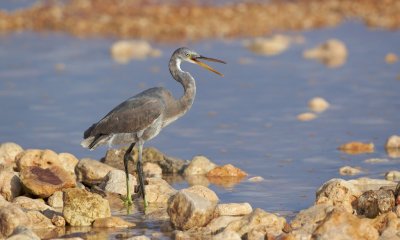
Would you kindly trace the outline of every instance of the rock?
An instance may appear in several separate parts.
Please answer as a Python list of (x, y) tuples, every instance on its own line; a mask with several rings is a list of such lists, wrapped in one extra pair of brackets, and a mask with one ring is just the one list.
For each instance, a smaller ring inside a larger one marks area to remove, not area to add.
[(342, 144), (338, 149), (348, 154), (359, 154), (370, 153), (374, 152), (374, 145), (375, 144), (371, 143), (355, 142), (357, 141), (353, 142), (349, 142), (345, 144)]
[(368, 219), (361, 219), (355, 216), (350, 213), (334, 209), (317, 228), (313, 234), (312, 239), (328, 240), (351, 239), (357, 239), (374, 240), (378, 239), (379, 235), (378, 231), (374, 228)]
[(218, 167), (215, 168), (208, 172), (207, 175), (208, 179), (210, 177), (243, 177), (247, 176), (247, 173), (238, 168), (235, 167), (231, 164), (226, 164), (226, 165)]
[(195, 185), (185, 189), (186, 191), (191, 192), (197, 194), (202, 197), (203, 197), (212, 202), (218, 202), (219, 200), (219, 199), (215, 192), (208, 188), (201, 185)]
[(112, 57), (116, 62), (121, 63), (126, 63), (133, 59), (143, 59), (152, 56), (156, 57), (161, 55), (161, 51), (157, 49), (153, 49), (148, 42), (141, 40), (120, 40), (122, 41), (118, 41), (113, 44), (110, 50)]
[(31, 229), (24, 226), (18, 226), (14, 231), (11, 236), (6, 239), (9, 240), (40, 240), (40, 236), (39, 238)]
[(12, 171), (6, 170), (1, 170), (0, 173), (0, 194), (8, 201), (12, 201), (14, 198), (19, 196), (22, 192), (22, 186), (18, 173)]
[(63, 168), (72, 175), (74, 179), (75, 177), (75, 168), (79, 161), (75, 156), (69, 153), (61, 153), (59, 154), (58, 155), (59, 159)]
[(394, 188), (396, 187), (396, 183), (394, 182), (381, 179), (360, 178), (359, 178), (357, 179), (353, 179), (348, 181), (348, 183), (352, 184), (358, 188), (361, 192), (364, 192), (370, 190), (377, 190), (383, 187), (390, 187)]
[(184, 176), (184, 178), (187, 182), (190, 185), (188, 186), (201, 185), (207, 187), (210, 185), (210, 181), (208, 179), (205, 175), (188, 175)]
[(398, 227), (400, 223), (400, 222), (395, 213), (391, 212), (381, 215), (375, 219), (372, 220), (372, 222), (373, 226), (377, 229), (379, 233), (381, 233), (379, 240), (398, 240), (399, 238), (399, 234)]
[(237, 203), (219, 204), (217, 205), (214, 214), (214, 216), (238, 216), (250, 214), (253, 210), (250, 204), (246, 202), (247, 203)]
[(211, 220), (211, 221), (205, 228), (213, 234), (220, 232), (230, 223), (234, 221), (238, 220), (242, 218), (241, 216), (220, 216)]
[(33, 229), (42, 229), (55, 228), (55, 226), (53, 225), (51, 220), (37, 210), (31, 210), (26, 212), (27, 215), (30, 220), (32, 228)]
[(264, 181), (264, 178), (260, 176), (254, 176), (256, 177), (252, 177), (247, 180), (250, 182), (260, 182)]
[(320, 97), (316, 97), (312, 99), (308, 102), (308, 104), (309, 108), (313, 111), (319, 113), (324, 111), (328, 109), (330, 105), (324, 98)]
[(22, 209), (18, 207), (13, 205), (8, 205), (10, 206), (0, 208), (0, 235), (7, 237), (11, 235), (18, 226), (23, 226), (30, 227), (31, 225), (30, 219), (29, 219), (27, 215)]
[(388, 159), (378, 158), (371, 158), (369, 159), (364, 160), (365, 163), (375, 164), (382, 163), (386, 163), (390, 161)]
[(389, 137), (385, 145), (385, 148), (388, 149), (400, 149), (400, 136), (395, 135), (391, 135), (393, 136)]
[(224, 231), (216, 235), (211, 239), (215, 240), (241, 240), (242, 238), (241, 239), (240, 235), (233, 231)]
[(396, 205), (394, 211), (398, 218), (400, 218), (400, 205)]
[(317, 190), (316, 195), (316, 204), (326, 203), (331, 204), (335, 206), (343, 206), (346, 211), (350, 212), (354, 211), (352, 206), (356, 203), (357, 198), (362, 194), (360, 190), (354, 185), (342, 179), (338, 179), (334, 178), (326, 182)]
[(245, 177), (244, 176), (240, 177), (209, 177), (207, 176), (208, 181), (213, 184), (219, 186), (220, 186), (226, 189), (231, 189), (236, 185), (242, 181)]
[(11, 203), (6, 200), (1, 194), (0, 197), (0, 208), (5, 207), (11, 204)]
[(112, 217), (100, 218), (96, 219), (93, 223), (93, 227), (102, 228), (126, 228), (135, 226), (136, 224), (128, 222), (119, 217), (111, 216)]
[(156, 177), (161, 178), (162, 176), (162, 171), (161, 167), (157, 164), (149, 162), (148, 162), (143, 165), (143, 171), (145, 176), (148, 177)]
[(173, 196), (177, 191), (173, 188), (164, 180), (160, 178), (147, 178), (146, 180), (149, 184), (145, 186), (146, 198), (147, 202), (150, 203), (167, 203), (171, 196)]
[(51, 150), (50, 150), (29, 149), (22, 152), (16, 156), (16, 162), (18, 171), (20, 172), (26, 168), (29, 167), (36, 166), (34, 167), (39, 167), (44, 169), (48, 168), (52, 166), (62, 166), (62, 165), (58, 157), (58, 154)]
[(241, 219), (232, 222), (226, 227), (224, 231), (233, 231), (238, 233), (242, 237), (251, 232), (254, 231), (260, 232), (264, 234), (270, 234), (276, 236), (282, 234), (282, 230), (285, 226), (286, 222), (285, 218), (269, 213), (257, 208), (250, 214), (241, 218)]
[(359, 215), (364, 215), (369, 218), (374, 218), (380, 214), (390, 211), (394, 208), (395, 204), (395, 197), (392, 190), (385, 190), (372, 190), (364, 192), (358, 199), (357, 203), (357, 211)]
[(207, 158), (208, 157), (202, 156), (195, 156), (190, 162), (188, 166), (185, 168), (184, 172), (183, 172), (185, 176), (196, 175), (204, 175), (206, 174), (217, 166), (217, 165)]
[(74, 188), (64, 189), (64, 202), (63, 215), (66, 221), (72, 226), (90, 226), (95, 219), (101, 218), (110, 217), (111, 213), (109, 204), (107, 200), (102, 198), (100, 195), (91, 193), (86, 191), (86, 190)]
[(347, 49), (345, 45), (342, 41), (335, 39), (331, 39), (326, 42), (312, 49), (305, 50), (303, 53), (303, 57), (307, 59), (315, 59), (319, 61), (329, 67), (338, 67), (344, 64), (347, 58)]
[(49, 210), (47, 209), (53, 210), (50, 206), (46, 205), (43, 199), (34, 199), (24, 196), (19, 196), (13, 200), (13, 204), (18, 206), (24, 209), (29, 210), (33, 210), (42, 211)]
[(385, 178), (386, 180), (395, 181), (399, 181), (400, 179), (400, 171), (393, 170), (385, 173)]
[(389, 64), (392, 64), (398, 61), (398, 58), (396, 54), (392, 53), (388, 53), (385, 57), (385, 62)]
[(245, 43), (246, 47), (251, 51), (258, 54), (268, 55), (268, 56), (280, 54), (288, 48), (290, 44), (290, 38), (286, 36), (277, 34), (269, 38), (257, 38), (249, 42)]
[(298, 115), (297, 114), (297, 119), (300, 121), (309, 121), (314, 120), (317, 116), (316, 114), (308, 112), (304, 113), (302, 113)]
[(15, 157), (20, 153), (23, 151), (22, 147), (15, 143), (11, 142), (5, 142), (0, 144), (0, 164), (7, 165), (11, 165), (15, 163)]
[[(150, 147), (143, 149), (143, 157), (142, 159), (144, 163), (149, 162), (156, 163), (161, 167), (164, 174), (177, 173), (181, 173), (188, 162), (186, 161), (165, 155), (155, 148)], [(119, 149), (111, 149), (107, 151), (105, 158), (101, 161), (111, 166), (124, 171), (123, 157), (128, 147), (123, 147)], [(136, 171), (136, 165), (132, 160), (128, 164), (130, 171)], [(133, 158), (136, 163), (138, 156), (138, 152), (136, 147), (133, 152)]]
[[(121, 194), (122, 196), (126, 196), (127, 191), (126, 184), (126, 175), (124, 171), (116, 169), (114, 169), (109, 171), (100, 184), (99, 187), (105, 191), (115, 193)], [(129, 174), (129, 181), (130, 193), (132, 194), (134, 193), (135, 185), (137, 185), (136, 177), (132, 176), (134, 175)]]
[(51, 220), (52, 223), (57, 227), (64, 227), (66, 225), (66, 221), (65, 221), (64, 217), (57, 215), (53, 215), (52, 219)]
[(54, 208), (62, 208), (64, 204), (63, 203), (63, 192), (61, 191), (56, 191), (49, 197), (47, 201), (48, 205)]
[(400, 148), (386, 148), (386, 152), (389, 157), (392, 158), (400, 158)]
[(144, 235), (140, 235), (140, 236), (131, 237), (126, 240), (150, 240), (150, 238), (148, 238), (148, 237)]
[(78, 181), (80, 181), (86, 184), (91, 186), (94, 185), (101, 183), (109, 171), (116, 169), (108, 165), (92, 159), (86, 158), (80, 160), (78, 164), (76, 165), (75, 172), (77, 176)]
[(342, 175), (356, 175), (362, 173), (362, 171), (358, 168), (353, 167), (349, 166), (344, 166), (339, 169), (339, 173)]
[(76, 183), (75, 179), (65, 170), (58, 166), (51, 166), (45, 169), (37, 166), (31, 166), (29, 167), (24, 167), (20, 174), (21, 176), (21, 181), (26, 191), (36, 196), (44, 198), (51, 196), (55, 192), (67, 188), (75, 187)]
[(209, 201), (209, 200), (195, 193), (189, 191), (185, 189), (183, 189), (173, 196), (169, 202), (167, 211), (173, 225), (178, 229), (187, 230), (196, 227), (202, 227), (209, 223), (212, 219), (214, 210), (216, 205), (216, 202)]

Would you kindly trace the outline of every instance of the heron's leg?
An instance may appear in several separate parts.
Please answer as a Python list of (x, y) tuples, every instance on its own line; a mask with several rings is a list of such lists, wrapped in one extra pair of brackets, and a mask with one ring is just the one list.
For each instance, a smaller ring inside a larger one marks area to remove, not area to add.
[(145, 195), (144, 178), (143, 170), (142, 165), (142, 157), (143, 141), (139, 141), (138, 144), (138, 155), (137, 170), (139, 181), (139, 192), (142, 196), (144, 201), (144, 205), (145, 209), (147, 207), (147, 203)]
[(129, 206), (133, 204), (133, 203), (130, 191), (129, 184), (129, 178), (128, 163), (131, 157), (132, 151), (135, 145), (135, 143), (132, 143), (127, 150), (124, 156), (124, 164), (126, 176), (126, 181), (127, 193), (126, 198), (124, 202)]

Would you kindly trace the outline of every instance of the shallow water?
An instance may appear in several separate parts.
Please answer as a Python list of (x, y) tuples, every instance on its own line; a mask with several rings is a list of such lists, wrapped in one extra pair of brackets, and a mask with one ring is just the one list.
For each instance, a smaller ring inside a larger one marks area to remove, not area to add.
[[(314, 201), (316, 189), (325, 181), (334, 177), (353, 178), (339, 176), (338, 168), (345, 165), (360, 166), (364, 171), (363, 176), (382, 178), (386, 171), (398, 168), (400, 159), (389, 158), (384, 149), (384, 143), (389, 136), (399, 133), (400, 81), (396, 79), (400, 72), (399, 62), (391, 65), (385, 63), (384, 58), (388, 52), (400, 53), (400, 31), (370, 30), (358, 22), (349, 22), (338, 27), (299, 33), (306, 39), (305, 44), (294, 44), (281, 55), (270, 57), (254, 54), (243, 47), (242, 40), (219, 40), (165, 45), (154, 43), (154, 47), (161, 49), (163, 53), (162, 57), (136, 61), (121, 65), (112, 60), (108, 49), (116, 39), (108, 38), (79, 39), (63, 33), (36, 33), (26, 32), (0, 36), (0, 142), (13, 141), (27, 148), (48, 148), (58, 152), (71, 152), (79, 158), (86, 157), (99, 159), (107, 152), (105, 147), (91, 152), (80, 147), (82, 133), (90, 124), (98, 120), (118, 103), (147, 88), (154, 86), (166, 86), (177, 97), (182, 94), (182, 89), (169, 75), (167, 63), (173, 50), (183, 44), (207, 56), (220, 58), (227, 61), (227, 65), (212, 65), (225, 75), (224, 79), (187, 63), (181, 67), (185, 70), (191, 72), (197, 81), (197, 96), (192, 109), (182, 118), (168, 127), (155, 139), (145, 144), (157, 148), (169, 155), (185, 159), (201, 154), (205, 155), (220, 165), (231, 163), (246, 171), (252, 176), (260, 175), (266, 180), (259, 183), (244, 181), (232, 187), (209, 185), (217, 193), (222, 202), (249, 202), (254, 208), (258, 207), (290, 217), (293, 213), (309, 206)], [(302, 51), (330, 38), (338, 38), (346, 43), (349, 53), (346, 63), (338, 68), (328, 68), (318, 62), (302, 59)], [(311, 122), (299, 122), (296, 118), (297, 114), (308, 111), (307, 100), (320, 95), (328, 100), (333, 106)], [(337, 146), (352, 140), (374, 142), (376, 150), (373, 154), (349, 155), (338, 151)], [(368, 164), (363, 161), (370, 158), (388, 158), (389, 162), (382, 164)], [(160, 224), (149, 220), (143, 228), (158, 229)], [(184, 188), (188, 183), (180, 181), (173, 185), (177, 188)], [(141, 221), (136, 215), (128, 217), (136, 222)], [(64, 70), (57, 70), (56, 65), (64, 65)]]

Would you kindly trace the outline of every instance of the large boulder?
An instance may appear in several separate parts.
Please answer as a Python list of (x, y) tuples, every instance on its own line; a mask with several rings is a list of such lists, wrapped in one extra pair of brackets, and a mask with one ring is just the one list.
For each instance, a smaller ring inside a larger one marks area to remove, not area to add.
[(109, 172), (110, 171), (116, 169), (106, 164), (99, 162), (99, 161), (87, 158), (85, 158), (80, 160), (78, 164), (76, 165), (75, 172), (77, 176), (78, 181), (80, 181), (86, 184), (91, 186), (94, 185), (101, 183), (105, 177)]
[(389, 190), (381, 189), (379, 190), (370, 190), (365, 192), (358, 198), (357, 203), (357, 213), (360, 215), (364, 215), (369, 218), (374, 218), (380, 214), (386, 213), (393, 210), (395, 203), (395, 197), (393, 191)]
[(5, 170), (1, 170), (0, 173), (0, 193), (6, 200), (11, 201), (16, 197), (17, 197), (21, 194), (22, 190), (22, 185), (19, 176), (19, 174), (13, 171)]
[(63, 168), (75, 178), (75, 168), (79, 161), (75, 156), (69, 153), (59, 153), (58, 156), (60, 161)]
[(166, 204), (170, 198), (170, 197), (174, 195), (177, 191), (173, 188), (164, 180), (160, 178), (147, 178), (148, 185), (145, 185), (146, 199), (149, 203), (157, 203)]
[(111, 213), (109, 203), (106, 199), (103, 199), (100, 195), (92, 193), (82, 189), (74, 188), (64, 189), (64, 202), (63, 215), (66, 221), (72, 226), (90, 226), (96, 219), (101, 218), (110, 217)]
[(58, 154), (51, 150), (45, 149), (47, 150), (33, 149), (29, 149), (22, 152), (16, 156), (16, 162), (18, 171), (22, 171), (24, 169), (28, 167), (32, 167), (33, 166), (43, 168), (48, 168), (52, 166), (62, 166), (62, 165), (59, 159)]
[(11, 142), (0, 143), (0, 164), (7, 165), (13, 165), (15, 162), (15, 157), (20, 153), (23, 151), (22, 147), (15, 143)]

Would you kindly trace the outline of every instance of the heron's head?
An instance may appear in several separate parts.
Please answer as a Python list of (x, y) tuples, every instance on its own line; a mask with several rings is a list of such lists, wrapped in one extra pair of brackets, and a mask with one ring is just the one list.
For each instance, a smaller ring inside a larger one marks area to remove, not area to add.
[(194, 51), (189, 49), (185, 47), (183, 47), (176, 50), (173, 55), (182, 61), (185, 61), (196, 64), (223, 77), (223, 74), (220, 73), (205, 63), (200, 61), (201, 60), (209, 61), (214, 62), (223, 63), (227, 63), (223, 61), (218, 59), (206, 57), (199, 54)]

